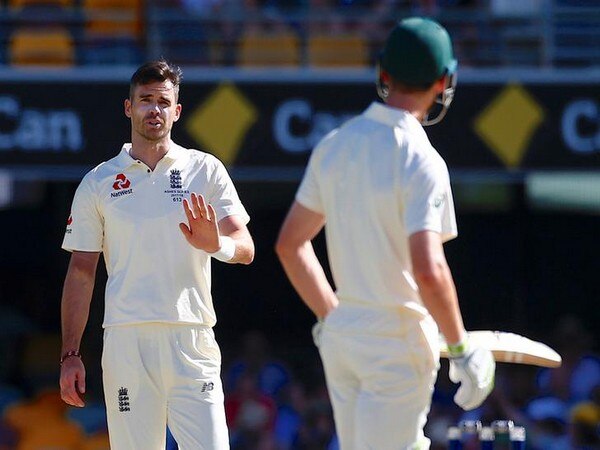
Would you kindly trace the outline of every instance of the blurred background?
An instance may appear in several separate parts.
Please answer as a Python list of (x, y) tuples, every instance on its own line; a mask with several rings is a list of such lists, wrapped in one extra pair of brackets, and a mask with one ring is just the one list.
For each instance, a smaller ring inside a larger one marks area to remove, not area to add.
[[(600, 323), (600, 3), (591, 0), (0, 0), (0, 355), (0, 450), (102, 450), (108, 448), (100, 368), (105, 270), (101, 265), (82, 350), (88, 373), (87, 407), (76, 411), (63, 405), (57, 393), (60, 351), (60, 296), (69, 256), (60, 246), (73, 194), (82, 176), (99, 162), (111, 158), (130, 137), (130, 126), (122, 111), (131, 74), (143, 61), (163, 57), (183, 67), (182, 116), (172, 135), (179, 144), (213, 153), (226, 163), (252, 219), (249, 226), (256, 243), (256, 259), (249, 268), (213, 264), (213, 291), (219, 322), (215, 330), (222, 349), (227, 414), (233, 450), (338, 449), (320, 361), (309, 334), (314, 319), (287, 282), (273, 252), (276, 235), (299, 182), (313, 145), (326, 133), (376, 100), (374, 63), (387, 33), (397, 20), (413, 14), (436, 18), (451, 32), (459, 62), (459, 89), (445, 121), (426, 131), (450, 167), (459, 225), (459, 238), (446, 244), (447, 256), (454, 274), (467, 328), (509, 330), (549, 343), (563, 355), (563, 368), (554, 370), (499, 364), (496, 390), (481, 409), (465, 415), (451, 402), (455, 387), (447, 379), (447, 364), (443, 361), (427, 431), (435, 449), (445, 448), (445, 427), (464, 419), (511, 419), (527, 428), (529, 449), (600, 449), (600, 360), (598, 356)], [(323, 236), (316, 241), (317, 252), (326, 265)], [(177, 448), (170, 436), (167, 447)]]

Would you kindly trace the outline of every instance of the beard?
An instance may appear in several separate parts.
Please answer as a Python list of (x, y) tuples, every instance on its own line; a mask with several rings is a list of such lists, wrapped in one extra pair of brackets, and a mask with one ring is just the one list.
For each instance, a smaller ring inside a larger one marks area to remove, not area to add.
[(164, 125), (158, 129), (148, 128), (143, 121), (135, 130), (138, 134), (148, 141), (152, 142), (156, 142), (162, 140), (170, 134), (171, 128)]

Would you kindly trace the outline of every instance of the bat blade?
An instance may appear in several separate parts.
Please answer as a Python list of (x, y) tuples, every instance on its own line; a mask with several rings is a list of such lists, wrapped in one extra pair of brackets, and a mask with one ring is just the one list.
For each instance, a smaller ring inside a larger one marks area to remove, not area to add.
[[(470, 341), (476, 345), (491, 350), (496, 361), (499, 362), (534, 365), (534, 366), (554, 368), (562, 366), (562, 357), (554, 350), (544, 343), (532, 340), (524, 336), (514, 333), (500, 331), (480, 330), (468, 332)], [(440, 335), (440, 357), (449, 358), (447, 345), (442, 335)]]

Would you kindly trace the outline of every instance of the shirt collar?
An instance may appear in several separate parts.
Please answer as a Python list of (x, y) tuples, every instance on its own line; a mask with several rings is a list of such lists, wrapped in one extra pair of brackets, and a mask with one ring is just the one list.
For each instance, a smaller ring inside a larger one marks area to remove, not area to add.
[(120, 152), (117, 157), (117, 162), (120, 167), (124, 168), (128, 167), (136, 162), (136, 160), (130, 156), (131, 143), (125, 143), (122, 147)]
[[(130, 154), (132, 143), (125, 143), (122, 147), (120, 152), (117, 157), (117, 162), (120, 167), (125, 168), (136, 163), (136, 161)], [(168, 151), (164, 156), (163, 159), (167, 159), (173, 161), (178, 159), (187, 155), (187, 150), (173, 142), (172, 141)]]
[(377, 102), (373, 102), (363, 113), (366, 117), (393, 127), (398, 127), (420, 134), (425, 134), (424, 130), (417, 118), (405, 110), (391, 107), (382, 103)]
[(168, 151), (163, 158), (166, 158), (174, 161), (175, 160), (179, 159), (187, 155), (188, 155), (188, 150), (178, 145), (172, 141), (171, 142), (171, 143)]

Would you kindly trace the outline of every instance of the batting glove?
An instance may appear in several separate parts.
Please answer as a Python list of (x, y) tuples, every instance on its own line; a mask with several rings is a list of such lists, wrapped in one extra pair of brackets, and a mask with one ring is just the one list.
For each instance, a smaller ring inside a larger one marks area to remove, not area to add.
[(320, 347), (321, 341), (321, 336), (323, 324), (323, 319), (318, 319), (316, 323), (313, 325), (312, 329), (312, 333), (313, 341), (316, 347)]
[(454, 397), (454, 402), (459, 406), (465, 410), (469, 410), (479, 407), (490, 393), (494, 386), (495, 372), (495, 362), (491, 351), (487, 349), (472, 346), (467, 343), (457, 352), (450, 351), (450, 360), (449, 377), (452, 382), (461, 384)]

